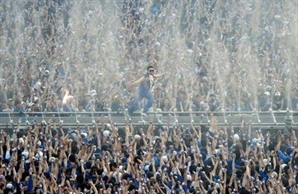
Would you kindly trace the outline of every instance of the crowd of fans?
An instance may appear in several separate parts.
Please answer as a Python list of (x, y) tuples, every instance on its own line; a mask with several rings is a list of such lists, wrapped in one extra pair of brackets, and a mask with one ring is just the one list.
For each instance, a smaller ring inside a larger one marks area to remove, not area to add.
[[(165, 75), (154, 84), (154, 97), (156, 106), (163, 111), (187, 111), (191, 109), (195, 111), (215, 110), (228, 111), (260, 111), (292, 109), (297, 111), (297, 81), (297, 59), (296, 28), (295, 17), (294, 2), (274, 2), (263, 0), (259, 2), (235, 1), (182, 1), (178, 2), (166, 0), (158, 1), (127, 0), (113, 3), (90, 1), (84, 3), (72, 0), (30, 1), (21, 0), (17, 2), (1, 2), (1, 53), (0, 62), (1, 66), (0, 99), (2, 112), (58, 112), (106, 111), (109, 107), (116, 111), (120, 111), (128, 107), (135, 96), (136, 87), (130, 87), (126, 84), (140, 77), (148, 65), (153, 65), (157, 72), (161, 72)], [(68, 87), (67, 94), (64, 87)], [(271, 6), (265, 6), (269, 2)]]
[(290, 128), (282, 130), (271, 130), (267, 131), (251, 128), (251, 126), (218, 128), (216, 124), (216, 117), (211, 114), (211, 123), (210, 127), (193, 124), (187, 126), (166, 124), (162, 125), (149, 124), (144, 128), (136, 127), (128, 120), (124, 127), (118, 127), (111, 121), (100, 117), (93, 125), (83, 129), (79, 127), (68, 129), (56, 123), (55, 119), (51, 119), (47, 122), (28, 124), (26, 128), (16, 127), (11, 137), (2, 129), (1, 133), (0, 148), (0, 193), (7, 193), (107, 193), (155, 193), (159, 194), (182, 193), (240, 193), (298, 193), (298, 186), (297, 182), (298, 174), (298, 146), (295, 131)]
[[(154, 102), (150, 110), (155, 112), (170, 111), (243, 111), (298, 110), (297, 56), (297, 27), (296, 1), (248, 0), (229, 1), (191, 0), (172, 1), (168, 0), (78, 1), (74, 0), (17, 0), (19, 1), (0, 1), (0, 66), (0, 108), (1, 116), (9, 115), (4, 113), (23, 113), (29, 115), (36, 112), (86, 112), (115, 111), (121, 113), (127, 108), (136, 96), (136, 88), (127, 85), (142, 75), (149, 65), (164, 76), (156, 81), (153, 88)], [(187, 126), (165, 124), (159, 125), (150, 124), (144, 128), (137, 128), (129, 119), (124, 127), (117, 126), (110, 120), (100, 119), (85, 129), (80, 128), (66, 129), (54, 119), (40, 123), (28, 123), (26, 129), (18, 125), (11, 134), (7, 131), (0, 131), (0, 193), (181, 193), (297, 193), (298, 147), (295, 131), (289, 128), (277, 132), (260, 130), (249, 127), (233, 127), (221, 128), (216, 125), (215, 117), (211, 115), (210, 127), (196, 125), (192, 123)]]

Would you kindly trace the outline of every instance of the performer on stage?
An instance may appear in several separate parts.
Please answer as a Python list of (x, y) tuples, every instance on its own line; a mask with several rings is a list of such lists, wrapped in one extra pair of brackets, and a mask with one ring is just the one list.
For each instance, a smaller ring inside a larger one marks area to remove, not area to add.
[(139, 84), (138, 93), (137, 97), (132, 101), (128, 110), (129, 115), (130, 115), (139, 108), (139, 102), (144, 98), (148, 99), (143, 109), (142, 115), (143, 113), (145, 116), (148, 110), (152, 105), (154, 100), (152, 93), (153, 93), (154, 85), (156, 81), (156, 79), (164, 75), (162, 74), (155, 74), (155, 71), (153, 66), (149, 66), (148, 65), (147, 70), (142, 77), (135, 81), (129, 84), (131, 86), (138, 84)]

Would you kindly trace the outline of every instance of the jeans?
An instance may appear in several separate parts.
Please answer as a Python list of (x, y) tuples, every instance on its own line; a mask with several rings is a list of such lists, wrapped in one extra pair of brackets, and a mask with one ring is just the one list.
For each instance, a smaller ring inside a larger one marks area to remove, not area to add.
[(147, 90), (141, 89), (140, 88), (137, 98), (132, 101), (128, 110), (128, 112), (130, 115), (139, 108), (139, 102), (144, 98), (148, 99), (147, 100), (147, 101), (143, 109), (143, 111), (145, 114), (152, 105), (154, 100), (153, 97), (152, 93)]

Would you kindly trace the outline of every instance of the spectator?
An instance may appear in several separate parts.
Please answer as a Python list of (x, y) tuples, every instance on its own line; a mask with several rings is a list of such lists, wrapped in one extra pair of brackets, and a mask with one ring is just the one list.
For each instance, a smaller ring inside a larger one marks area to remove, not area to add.
[(285, 105), (286, 103), (284, 101), (283, 97), (282, 97), (280, 92), (278, 91), (277, 90), (274, 94), (273, 98), (272, 107), (273, 110), (278, 110), (285, 109)]
[(210, 93), (207, 100), (208, 100), (208, 104), (210, 112), (211, 111), (216, 111), (219, 107), (219, 105), (217, 97), (214, 93)]
[(114, 112), (123, 113), (125, 108), (124, 109), (123, 103), (121, 98), (117, 96), (115, 96), (113, 101), (111, 105), (111, 110)]
[(47, 101), (46, 104), (44, 112), (58, 112), (58, 110), (51, 101)]
[(160, 107), (162, 111), (172, 111), (173, 110), (173, 106), (169, 98), (164, 98), (162, 103), (161, 103)]
[(180, 112), (188, 111), (188, 107), (189, 105), (187, 100), (187, 96), (185, 92), (181, 91), (180, 92), (179, 90), (178, 95), (176, 99), (176, 107), (177, 111), (182, 111)]
[(24, 109), (24, 105), (22, 104), (26, 104), (20, 101), (18, 101), (14, 103), (16, 104), (16, 105), (13, 110), (14, 113), (23, 113), (27, 111)]
[(65, 92), (62, 103), (62, 108), (63, 112), (75, 112), (75, 109), (73, 101), (73, 97), (74, 96), (70, 95), (70, 92), (68, 88), (67, 89), (66, 87)]
[(10, 110), (9, 108), (7, 104), (8, 103), (3, 102), (2, 105), (2, 112), (12, 112), (11, 108)]

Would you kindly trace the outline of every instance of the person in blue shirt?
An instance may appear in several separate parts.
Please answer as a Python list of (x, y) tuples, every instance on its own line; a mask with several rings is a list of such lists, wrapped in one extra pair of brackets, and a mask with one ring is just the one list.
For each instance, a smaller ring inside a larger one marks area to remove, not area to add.
[(164, 75), (162, 74), (155, 74), (155, 71), (153, 66), (148, 66), (147, 69), (146, 73), (144, 73), (142, 77), (135, 81), (129, 84), (129, 86), (133, 86), (134, 85), (139, 84), (138, 93), (137, 97), (132, 101), (128, 110), (129, 115), (130, 115), (135, 111), (137, 110), (139, 106), (138, 106), (140, 101), (145, 98), (147, 99), (147, 101), (143, 109), (143, 113), (145, 113), (146, 114), (148, 110), (152, 105), (154, 101), (154, 99), (152, 93), (154, 89), (154, 85), (156, 81), (156, 79)]

